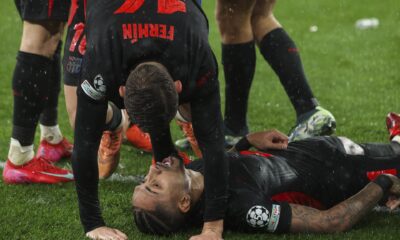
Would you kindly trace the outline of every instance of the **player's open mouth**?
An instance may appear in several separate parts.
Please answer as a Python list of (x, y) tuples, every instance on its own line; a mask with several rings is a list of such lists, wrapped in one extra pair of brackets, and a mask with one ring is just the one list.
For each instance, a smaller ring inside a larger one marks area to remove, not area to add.
[(171, 168), (171, 167), (173, 163), (173, 159), (170, 157), (166, 157), (168, 158), (164, 158), (161, 162), (157, 162), (157, 165), (165, 168)]

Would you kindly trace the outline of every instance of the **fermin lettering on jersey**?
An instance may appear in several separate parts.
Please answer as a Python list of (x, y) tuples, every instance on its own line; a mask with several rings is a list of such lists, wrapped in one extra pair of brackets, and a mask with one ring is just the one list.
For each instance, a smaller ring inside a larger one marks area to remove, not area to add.
[(122, 24), (122, 26), (123, 38), (126, 40), (130, 40), (133, 45), (141, 39), (148, 38), (158, 38), (172, 41), (174, 40), (174, 36), (175, 28), (173, 25), (159, 24), (146, 23), (140, 24), (142, 23), (131, 23), (133, 24), (128, 23), (126, 24)]

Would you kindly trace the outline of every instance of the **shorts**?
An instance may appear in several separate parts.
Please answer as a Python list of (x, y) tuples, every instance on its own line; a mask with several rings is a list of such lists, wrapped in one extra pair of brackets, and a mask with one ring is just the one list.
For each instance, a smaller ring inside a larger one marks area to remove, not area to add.
[(71, 0), (15, 0), (16, 7), (20, 15), (23, 20), (32, 21), (54, 20), (57, 21), (66, 22), (68, 18), (69, 9), (70, 9)]
[(63, 74), (64, 84), (70, 86), (78, 86), (81, 76), (83, 56), (85, 52), (86, 48), (85, 25), (85, 12), (83, 0), (72, 0), (72, 4), (70, 14), (68, 21), (67, 35), (65, 43), (63, 61)]

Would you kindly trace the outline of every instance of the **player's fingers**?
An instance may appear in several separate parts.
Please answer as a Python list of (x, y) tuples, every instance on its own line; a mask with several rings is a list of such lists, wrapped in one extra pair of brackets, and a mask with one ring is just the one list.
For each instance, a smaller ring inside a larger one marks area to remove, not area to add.
[(287, 147), (287, 144), (283, 143), (272, 143), (274, 142), (270, 143), (267, 147), (269, 149), (275, 149), (279, 150), (288, 148)]
[(277, 137), (281, 138), (283, 140), (288, 139), (288, 136), (285, 134), (277, 130), (273, 130), (273, 131), (272, 133)]
[(114, 231), (111, 231), (113, 232), (109, 232), (102, 236), (104, 237), (101, 239), (108, 240), (122, 240), (124, 239), (117, 235), (118, 234)]
[(121, 230), (115, 229), (114, 229), (117, 235), (123, 240), (127, 240), (128, 239), (127, 235), (120, 231)]
[(393, 200), (390, 207), (389, 206), (390, 210), (394, 210), (400, 206), (400, 199), (395, 199), (397, 200)]
[(274, 137), (272, 138), (278, 139), (283, 141), (288, 139), (289, 138), (285, 135), (279, 132), (273, 132), (272, 136)]

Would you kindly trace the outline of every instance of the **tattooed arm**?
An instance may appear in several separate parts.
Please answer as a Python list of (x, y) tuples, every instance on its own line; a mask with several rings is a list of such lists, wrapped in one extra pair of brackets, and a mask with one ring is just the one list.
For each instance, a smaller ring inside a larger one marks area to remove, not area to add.
[[(299, 232), (316, 233), (330, 233), (347, 231), (375, 206), (380, 201), (384, 194), (383, 188), (378, 184), (374, 182), (371, 182), (363, 189), (355, 195), (348, 199), (327, 210), (323, 211), (308, 207), (294, 204), (290, 204), (292, 211), (292, 216), (290, 232), (299, 233)], [(390, 193), (398, 196), (399, 180), (393, 176), (389, 177), (393, 184), (389, 190)]]

